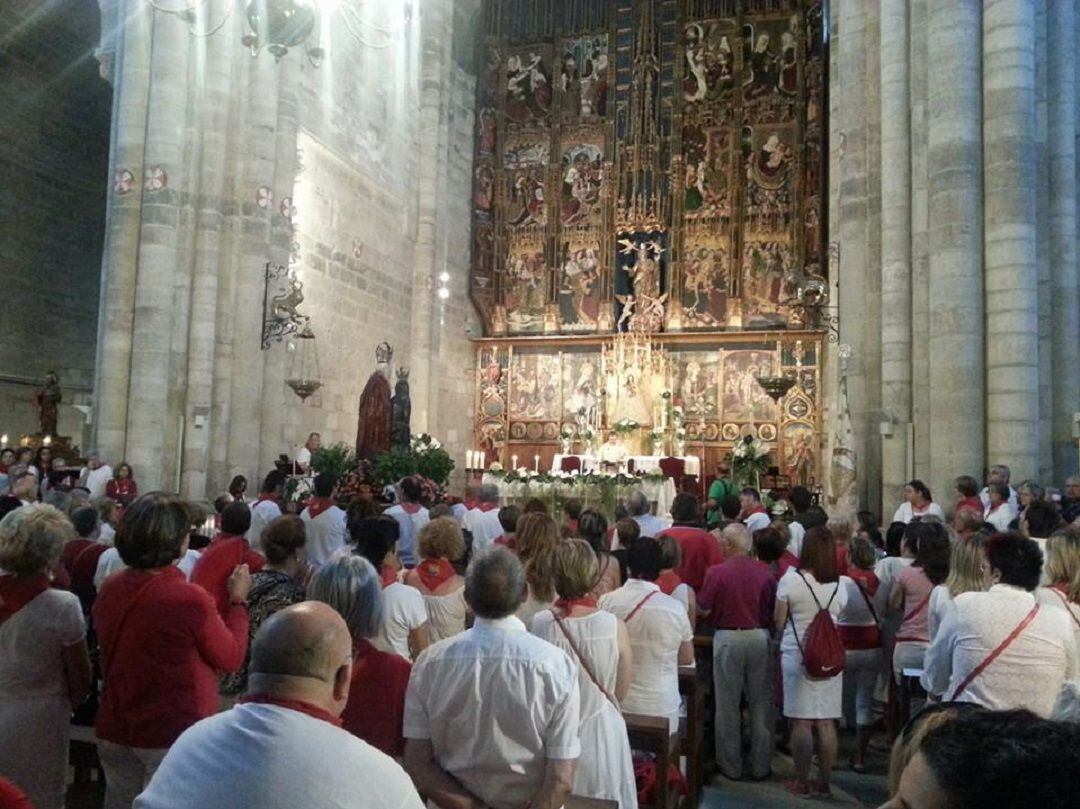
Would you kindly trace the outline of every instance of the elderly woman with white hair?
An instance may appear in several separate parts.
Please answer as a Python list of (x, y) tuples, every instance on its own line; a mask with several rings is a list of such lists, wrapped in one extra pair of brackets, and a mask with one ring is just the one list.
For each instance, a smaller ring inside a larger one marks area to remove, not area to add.
[(349, 697), (341, 718), (345, 729), (388, 755), (400, 758), (404, 753), (403, 723), (405, 695), (412, 666), (410, 662), (399, 655), (378, 650), (369, 640), (380, 634), (384, 618), (383, 592), (379, 574), (367, 559), (356, 555), (338, 557), (325, 565), (310, 579), (307, 592), (308, 600), (326, 603), (342, 615), (352, 636), (354, 659)]
[(85, 637), (86, 629), (79, 600), (73, 593), (50, 589), (50, 571), (59, 559), (64, 543), (74, 532), (68, 518), (52, 506), (37, 504), (17, 509), (0, 521), (0, 624), (0, 773), (22, 789), (37, 809), (63, 808), (68, 759), (68, 731), (71, 712), (90, 692), (91, 674)]

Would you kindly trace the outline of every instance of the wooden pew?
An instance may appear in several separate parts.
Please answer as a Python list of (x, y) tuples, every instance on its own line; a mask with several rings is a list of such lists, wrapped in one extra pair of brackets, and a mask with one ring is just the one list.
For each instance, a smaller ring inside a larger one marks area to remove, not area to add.
[(654, 806), (658, 809), (676, 809), (673, 795), (669, 791), (667, 777), (671, 764), (678, 762), (679, 746), (679, 735), (670, 733), (668, 718), (628, 713), (623, 713), (626, 724), (631, 748), (640, 751), (655, 754), (658, 780), (658, 798)]
[(680, 666), (679, 671), (679, 690), (686, 700), (686, 723), (683, 737), (682, 750), (687, 760), (686, 774), (689, 787), (688, 806), (697, 807), (703, 784), (704, 735), (706, 719), (706, 695), (710, 689), (710, 680), (695, 666)]
[(571, 794), (564, 805), (564, 809), (620, 809), (618, 801), (592, 798), (575, 795)]

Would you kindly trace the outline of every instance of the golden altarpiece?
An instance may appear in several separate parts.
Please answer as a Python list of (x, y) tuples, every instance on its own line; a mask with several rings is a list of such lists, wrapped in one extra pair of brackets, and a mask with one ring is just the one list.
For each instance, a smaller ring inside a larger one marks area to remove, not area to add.
[[(558, 451), (586, 452), (609, 429), (637, 424), (636, 450), (700, 456), (706, 473), (741, 438), (751, 434), (764, 444), (778, 470), (793, 481), (813, 485), (822, 479), (821, 362), (827, 331), (818, 327), (828, 288), (824, 276), (826, 59), (821, 0), (501, 0), (484, 4), (479, 41), (473, 200), (471, 295), (486, 335), (475, 341), (477, 376), (475, 446), (505, 466), (513, 455), (547, 464)], [(788, 377), (791, 389), (774, 401), (758, 379)]]

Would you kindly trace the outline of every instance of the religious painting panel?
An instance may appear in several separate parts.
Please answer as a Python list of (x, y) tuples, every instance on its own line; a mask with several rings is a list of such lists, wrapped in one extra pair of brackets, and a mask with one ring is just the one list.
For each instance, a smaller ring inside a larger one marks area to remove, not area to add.
[(485, 346), (479, 350), (477, 359), (476, 384), (477, 397), (476, 418), (476, 448), (489, 453), (492, 458), (497, 458), (501, 448), (506, 443), (508, 411), (507, 405), (509, 349), (498, 346)]
[(666, 287), (667, 265), (667, 232), (655, 230), (644, 232), (621, 232), (616, 239), (616, 270), (614, 286), (618, 317), (616, 331), (658, 332), (663, 323), (667, 293), (661, 291)]
[(603, 118), (607, 115), (609, 80), (608, 34), (604, 33), (564, 39), (561, 44), (560, 55), (560, 85), (564, 118), (587, 117)]
[(780, 122), (794, 120), (796, 113), (796, 102), (799, 90), (799, 69), (797, 39), (800, 33), (799, 15), (794, 14), (790, 16), (752, 19), (743, 24), (743, 38), (742, 104), (745, 119), (757, 122)]
[(588, 428), (596, 429), (599, 425), (600, 411), (600, 393), (602, 385), (600, 373), (600, 352), (590, 351), (588, 352), (567, 352), (561, 354), (562, 382), (563, 424), (569, 426), (580, 436)]
[(599, 125), (576, 129), (564, 134), (561, 161), (561, 188), (559, 204), (560, 222), (563, 227), (599, 226), (603, 223), (602, 188), (604, 177), (604, 131)]
[(759, 347), (723, 350), (721, 354), (721, 391), (720, 404), (722, 421), (735, 423), (774, 422), (778, 419), (778, 407), (757, 382), (757, 377), (773, 375), (775, 366), (775, 353), (771, 346), (763, 345)]
[(512, 333), (531, 333), (543, 331), (547, 302), (547, 292), (550, 274), (546, 263), (543, 240), (531, 234), (513, 238), (509, 246), (503, 296), (508, 330)]
[(730, 241), (727, 236), (708, 230), (689, 232), (684, 235), (681, 284), (682, 324), (685, 329), (706, 328), (718, 328), (727, 322), (727, 306), (731, 291), (732, 274)]
[(742, 42), (734, 20), (708, 20), (690, 23), (683, 28), (684, 59), (683, 99), (684, 105), (705, 104), (712, 102), (731, 103), (735, 85), (737, 52)]
[(782, 432), (780, 467), (781, 474), (787, 476), (791, 485), (813, 486), (820, 478), (818, 467), (818, 442), (816, 432), (811, 424), (803, 422), (792, 422), (784, 425)]
[[(556, 421), (561, 418), (560, 359), (557, 353), (514, 352), (511, 368), (509, 416), (512, 422), (533, 422)], [(537, 425), (538, 429), (531, 430), (527, 427), (523, 435), (528, 437), (539, 438), (543, 437), (543, 426)]]
[(756, 327), (769, 326), (781, 326), (786, 324), (786, 316), (779, 305), (783, 291), (785, 275), (795, 264), (790, 242), (780, 239), (758, 239), (750, 237), (743, 245), (742, 290), (744, 325)]
[(719, 355), (715, 350), (700, 352), (680, 352), (673, 354), (675, 377), (674, 395), (676, 404), (682, 406), (686, 422), (716, 420), (719, 414), (719, 380), (720, 370)]
[(746, 179), (743, 220), (747, 232), (789, 233), (794, 216), (796, 161), (795, 130), (792, 126), (747, 125), (742, 128), (742, 161)]
[(553, 101), (552, 64), (550, 47), (545, 45), (535, 46), (513, 50), (507, 54), (505, 66), (505, 87), (504, 114), (510, 123), (526, 126), (541, 123), (548, 119)]
[(594, 231), (575, 232), (563, 233), (561, 263), (558, 269), (558, 285), (557, 290), (561, 330), (565, 332), (585, 332), (596, 331), (600, 315), (602, 279), (602, 269), (600, 260), (601, 248), (597, 235)]
[(479, 223), (491, 223), (495, 194), (495, 172), (489, 159), (478, 158), (474, 169), (473, 184), (473, 208), (475, 220)]
[(696, 119), (683, 124), (683, 139), (684, 174), (682, 188), (683, 217), (688, 222), (707, 220), (727, 224), (732, 218), (732, 196), (734, 187), (732, 130), (728, 121), (714, 122), (708, 119)]
[(513, 133), (506, 138), (503, 153), (506, 201), (504, 213), (504, 221), (507, 228), (544, 227), (547, 222), (547, 208), (545, 186), (547, 168), (550, 158), (550, 145), (545, 133)]

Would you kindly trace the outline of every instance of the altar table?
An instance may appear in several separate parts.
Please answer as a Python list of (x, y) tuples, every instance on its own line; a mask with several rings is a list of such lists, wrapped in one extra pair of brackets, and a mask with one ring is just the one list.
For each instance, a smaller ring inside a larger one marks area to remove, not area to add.
[[(599, 469), (600, 463), (598, 457), (592, 455), (556, 454), (553, 458), (551, 472), (560, 472), (563, 458), (579, 458), (582, 464), (581, 468), (583, 472), (590, 472)], [(634, 462), (634, 472), (660, 472), (659, 462), (664, 456), (628, 456), (626, 460)], [(684, 474), (689, 476), (700, 477), (701, 464), (699, 456), (684, 456), (685, 469)], [(626, 470), (626, 461), (619, 466), (622, 472)]]
[[(494, 485), (498, 488), (502, 504), (512, 504), (522, 505), (528, 500), (535, 497), (545, 500), (563, 500), (571, 498), (579, 500), (584, 508), (593, 507), (606, 511), (604, 484), (588, 483), (571, 479), (551, 482), (527, 481), (508, 482), (500, 476), (485, 473), (481, 483)], [(662, 480), (641, 480), (624, 484), (611, 484), (617, 500), (624, 500), (634, 489), (640, 489), (651, 503), (655, 504), (654, 513), (662, 517), (669, 517), (672, 502), (677, 492), (674, 481), (668, 477)], [(613, 515), (604, 513), (610, 520)]]

